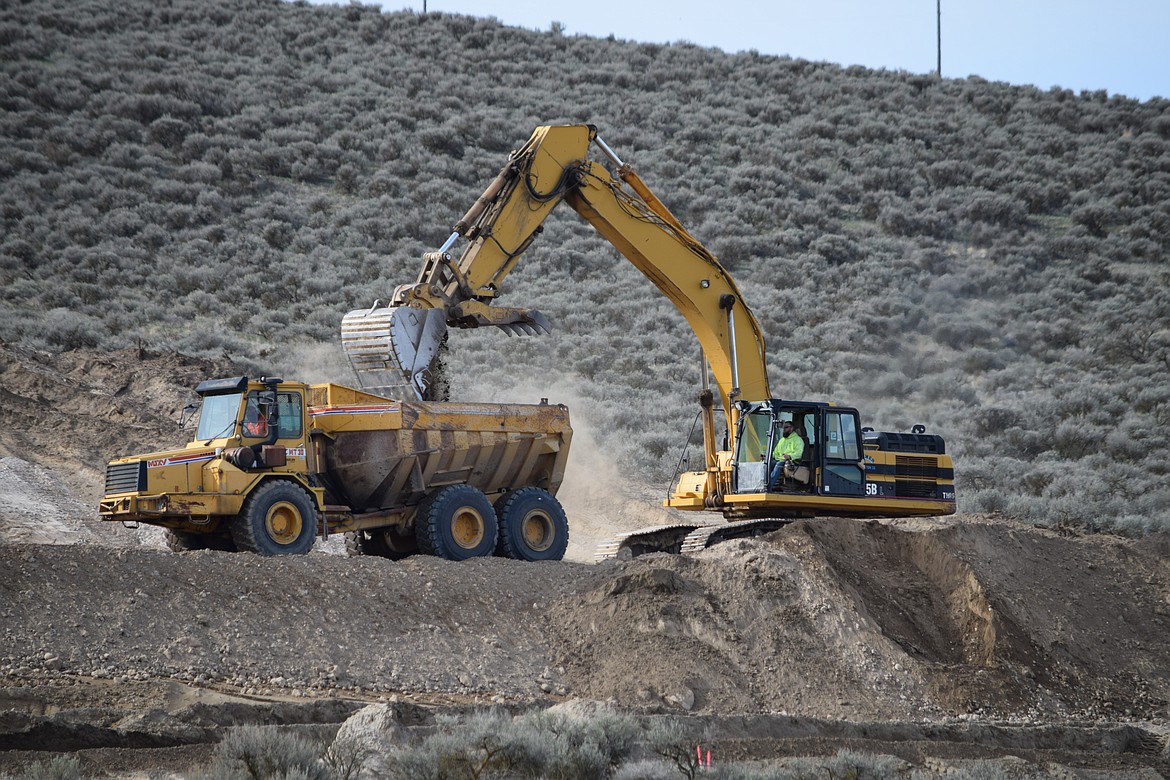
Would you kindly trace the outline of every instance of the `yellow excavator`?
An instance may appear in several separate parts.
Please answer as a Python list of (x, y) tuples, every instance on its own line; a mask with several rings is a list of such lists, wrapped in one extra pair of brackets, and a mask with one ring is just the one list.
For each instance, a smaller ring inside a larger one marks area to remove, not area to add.
[[(760, 326), (730, 274), (598, 135), (592, 125), (542, 126), (519, 148), (437, 251), (425, 254), (417, 282), (399, 287), (388, 304), (350, 312), (343, 318), (343, 344), (362, 385), (369, 392), (427, 400), (442, 383), (436, 370), (449, 328), (499, 327), (511, 333), (548, 333), (550, 321), (537, 310), (493, 305), (507, 278), (559, 202), (566, 202), (672, 301), (696, 334), (707, 365), (698, 398), (704, 442), (703, 467), (681, 473), (663, 505), (676, 509), (723, 513), (724, 522), (683, 522), (626, 533), (598, 547), (597, 559), (656, 551), (693, 552), (723, 539), (765, 533), (799, 517), (840, 516), (873, 518), (949, 515), (956, 507), (952, 462), (942, 438), (916, 426), (910, 433), (878, 432), (863, 427), (858, 410), (824, 402), (774, 398), (768, 383), (764, 340)], [(781, 462), (778, 444), (787, 424), (801, 440), (796, 459)], [(716, 406), (720, 406), (726, 421), (726, 436), (716, 437)], [(461, 238), (467, 242), (457, 260), (451, 251)], [(603, 161), (588, 158), (595, 147)]]

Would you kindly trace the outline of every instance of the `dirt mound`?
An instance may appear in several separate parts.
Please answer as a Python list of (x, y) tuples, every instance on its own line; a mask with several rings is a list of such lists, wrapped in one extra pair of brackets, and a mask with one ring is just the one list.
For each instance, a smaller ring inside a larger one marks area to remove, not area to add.
[[(479, 559), (457, 564), (419, 555), (401, 562), (320, 554), (278, 559), (208, 551), (178, 555), (150, 549), (21, 545), (0, 547), (1, 594), (0, 674), (67, 673), (101, 678), (190, 680), (264, 693), (288, 691), (307, 697), (334, 688), (436, 696), (529, 700), (561, 695), (612, 700), (623, 707), (708, 713), (790, 713), (816, 717), (878, 719), (973, 715), (1031, 721), (1165, 716), (1170, 679), (1170, 650), (1163, 640), (1170, 595), (1170, 570), (1165, 553), (1146, 545), (1099, 537), (1064, 539), (1045, 532), (983, 522), (912, 531), (886, 524), (834, 520), (796, 523), (763, 539), (728, 542), (694, 556), (654, 555), (600, 566)], [(1101, 585), (1088, 609), (1067, 588), (1067, 575), (1080, 562)]]
[[(1134, 543), (1106, 537), (1067, 538), (1012, 524), (964, 518), (924, 531), (889, 523), (837, 520), (798, 522), (764, 539), (725, 543), (696, 556), (647, 556), (606, 574), (552, 614), (569, 688), (579, 694), (635, 705), (668, 700), (689, 702), (697, 711), (788, 712), (827, 717), (899, 718), (967, 714), (1034, 719), (1082, 717), (1156, 716), (1164, 714), (1170, 681), (1170, 652), (1159, 639), (1170, 613), (1170, 572), (1165, 539)], [(1075, 592), (1096, 580), (1093, 592)]]

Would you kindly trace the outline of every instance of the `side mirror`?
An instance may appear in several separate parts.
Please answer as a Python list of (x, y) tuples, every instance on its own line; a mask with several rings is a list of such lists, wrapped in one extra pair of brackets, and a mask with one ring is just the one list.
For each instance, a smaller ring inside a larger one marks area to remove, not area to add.
[(183, 429), (187, 428), (189, 424), (199, 410), (200, 406), (199, 402), (191, 402), (182, 408), (178, 422), (179, 429)]

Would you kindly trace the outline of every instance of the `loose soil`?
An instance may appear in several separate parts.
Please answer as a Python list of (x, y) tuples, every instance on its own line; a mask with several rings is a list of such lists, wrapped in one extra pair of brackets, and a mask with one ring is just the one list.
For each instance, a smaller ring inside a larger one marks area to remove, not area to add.
[(107, 458), (179, 444), (186, 438), (175, 422), (199, 379), (238, 372), (229, 365), (147, 352), (35, 354), (0, 346), (0, 770), (13, 773), (57, 753), (76, 753), (89, 775), (162, 776), (203, 764), (225, 729), (249, 722), (328, 732), (364, 704), (389, 700), (418, 724), (442, 712), (492, 705), (520, 710), (575, 699), (600, 700), (643, 718), (675, 718), (730, 759), (832, 754), (842, 748), (896, 756), (913, 769), (938, 772), (974, 759), (994, 759), (1009, 767), (1063, 767), (1072, 776), (1170, 774), (1166, 745), (1170, 665), (1170, 539), (1165, 534), (1137, 540), (1038, 529), (1002, 518), (969, 516), (913, 521), (802, 520), (758, 539), (728, 542), (691, 556), (654, 555), (593, 565), (588, 556), (597, 542), (619, 531), (660, 521), (662, 511), (636, 491), (610, 486), (617, 503), (588, 503), (588, 492), (567, 487), (573, 560), (535, 565), (496, 558), (454, 563), (419, 555), (402, 561), (346, 557), (335, 537), (301, 558), (273, 558), (209, 551), (174, 554), (164, 549), (157, 529), (126, 529), (94, 519)]

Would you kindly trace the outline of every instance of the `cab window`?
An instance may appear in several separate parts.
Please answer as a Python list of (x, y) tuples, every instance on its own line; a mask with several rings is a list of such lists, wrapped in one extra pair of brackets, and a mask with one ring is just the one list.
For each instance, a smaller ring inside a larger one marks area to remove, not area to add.
[(861, 447), (859, 439), (856, 415), (837, 412), (828, 412), (826, 418), (825, 457), (832, 460), (846, 460), (855, 461), (860, 460)]
[(277, 428), (276, 438), (300, 438), (302, 430), (301, 393), (292, 392), (280, 392), (275, 395), (275, 408), (273, 408), (273, 394), (269, 391), (252, 391), (248, 396), (244, 414), (243, 427), (244, 436), (254, 438), (267, 438), (271, 432), (271, 426), (275, 424)]
[(760, 462), (766, 460), (771, 422), (771, 415), (766, 412), (755, 412), (746, 416), (742, 423), (741, 433), (737, 445), (736, 459), (740, 462)]
[(299, 438), (302, 433), (302, 398), (300, 393), (292, 392), (282, 392), (277, 394), (277, 401), (279, 408), (278, 431), (278, 438)]
[(202, 399), (199, 422), (195, 438), (199, 440), (211, 440), (228, 436), (234, 433), (236, 423), (242, 397), (242, 393), (228, 393), (230, 394), (208, 395)]

